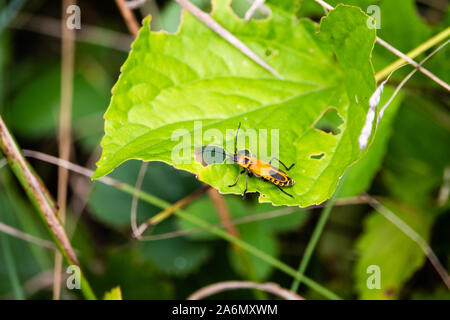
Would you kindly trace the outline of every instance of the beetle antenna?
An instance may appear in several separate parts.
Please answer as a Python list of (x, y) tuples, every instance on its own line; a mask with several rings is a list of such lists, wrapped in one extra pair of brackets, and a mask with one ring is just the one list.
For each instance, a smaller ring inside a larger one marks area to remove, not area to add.
[(241, 124), (241, 122), (239, 122), (238, 128), (236, 133), (235, 140), (235, 144), (234, 153), (237, 154), (237, 140), (238, 134)]

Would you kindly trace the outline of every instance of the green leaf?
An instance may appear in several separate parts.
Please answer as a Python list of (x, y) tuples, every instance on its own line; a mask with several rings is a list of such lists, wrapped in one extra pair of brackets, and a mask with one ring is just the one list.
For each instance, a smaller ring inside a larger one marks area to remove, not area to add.
[(100, 275), (89, 277), (97, 291), (104, 292), (108, 290), (112, 287), (119, 287), (123, 297), (130, 300), (137, 299), (146, 299), (150, 300), (155, 299), (173, 299), (175, 289), (172, 282), (160, 272), (153, 263), (141, 259), (135, 250), (131, 248), (122, 248), (119, 250), (115, 249), (107, 251), (106, 261)]
[(450, 123), (447, 110), (432, 98), (421, 96), (417, 94), (411, 94), (406, 97), (403, 105), (398, 114), (398, 119), (394, 127), (394, 134), (390, 140), (389, 147), (385, 162), (384, 178), (386, 187), (396, 199), (414, 206), (427, 208), (436, 206), (437, 202), (436, 198), (439, 189), (443, 183), (444, 169), (450, 165), (450, 153), (448, 147), (450, 143)]
[[(159, 160), (196, 174), (200, 180), (213, 186), (223, 193), (241, 194), (246, 186), (244, 180), (231, 189), (227, 186), (235, 181), (239, 170), (236, 165), (216, 164), (204, 167), (194, 159), (194, 148), (219, 140), (220, 134), (227, 142), (227, 152), (232, 152), (234, 136), (233, 132), (242, 121), (242, 132), (247, 129), (279, 129), (280, 159), (287, 164), (298, 163), (289, 173), (297, 183), (288, 190), (294, 195), (293, 199), (285, 195), (272, 185), (257, 179), (249, 179), (248, 191), (261, 193), (260, 202), (270, 202), (277, 205), (295, 205), (306, 206), (323, 202), (330, 197), (345, 169), (360, 157), (358, 141), (368, 107), (368, 100), (375, 88), (370, 56), (375, 38), (375, 31), (366, 27), (367, 16), (355, 7), (339, 6), (322, 20), (319, 34), (315, 24), (308, 20), (298, 20), (273, 6), (271, 19), (245, 23), (236, 17), (225, 1), (214, 1), (213, 18), (248, 45), (254, 51), (285, 77), (282, 81), (251, 61), (220, 37), (187, 13), (179, 31), (176, 35), (150, 32), (147, 18), (123, 67), (121, 76), (114, 87), (111, 103), (105, 115), (105, 135), (102, 141), (103, 151), (93, 178), (104, 176), (127, 159)], [(327, 111), (334, 109), (343, 121), (338, 135), (330, 134), (313, 127)], [(218, 139), (191, 140), (192, 136), (203, 135), (195, 126), (194, 121), (202, 121), (202, 130), (214, 129)], [(174, 162), (171, 151), (180, 146), (189, 150), (182, 164)], [(172, 139), (175, 129), (186, 129), (180, 138)], [(255, 142), (249, 148), (255, 156), (259, 149)], [(318, 160), (309, 157), (321, 153), (326, 155)], [(259, 134), (260, 148), (264, 144)]]
[[(180, 237), (170, 239), (139, 242), (139, 249), (141, 254), (145, 259), (153, 262), (163, 272), (170, 275), (184, 276), (198, 269), (200, 265), (207, 261), (211, 254), (211, 249), (209, 245), (196, 241), (190, 241)], [(161, 232), (170, 232), (169, 223), (162, 222), (157, 228)]]
[[(404, 284), (425, 261), (425, 254), (416, 242), (412, 240), (393, 224), (377, 212), (373, 212), (365, 221), (363, 234), (359, 239), (357, 243), (357, 248), (359, 252), (359, 256), (354, 271), (356, 283), (356, 288), (361, 299), (393, 299), (397, 298), (400, 290)], [(406, 223), (426, 241), (429, 239), (433, 220), (432, 215), (419, 211), (414, 208), (389, 201), (386, 201), (382, 203), (396, 215)], [(380, 289), (369, 289), (367, 285), (367, 280), (371, 274), (367, 272), (367, 268), (373, 265), (380, 267), (381, 282)]]
[[(255, 276), (258, 281), (265, 281), (273, 270), (273, 266), (260, 260), (260, 259), (252, 255), (247, 254), (241, 250), (228, 246), (228, 253), (230, 262), (235, 271), (244, 278), (248, 278)], [(280, 246), (274, 234), (264, 232), (265, 230), (261, 224), (257, 223), (238, 227), (241, 239), (246, 242), (273, 257), (279, 258), (280, 254)], [(245, 254), (245, 257), (241, 257)]]
[(104, 300), (122, 300), (122, 293), (120, 287), (121, 286), (118, 286), (113, 288), (109, 291), (105, 292), (103, 299)]

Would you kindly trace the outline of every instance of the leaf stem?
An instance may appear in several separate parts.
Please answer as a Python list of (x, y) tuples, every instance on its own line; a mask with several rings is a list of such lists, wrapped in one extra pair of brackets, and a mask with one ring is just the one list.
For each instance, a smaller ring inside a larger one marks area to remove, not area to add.
[[(445, 39), (450, 36), (450, 27), (448, 27), (442, 31), (421, 44), (417, 47), (406, 54), (406, 55), (412, 59), (416, 58), (416, 57), (432, 47)], [(375, 75), (376, 81), (378, 82), (382, 80), (386, 77), (393, 71), (406, 62), (405, 60), (400, 58), (391, 64), (380, 71)]]

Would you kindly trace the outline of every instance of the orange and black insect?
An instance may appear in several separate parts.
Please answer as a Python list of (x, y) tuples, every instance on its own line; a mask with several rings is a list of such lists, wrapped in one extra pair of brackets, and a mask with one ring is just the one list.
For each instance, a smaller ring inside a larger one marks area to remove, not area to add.
[(289, 171), (295, 164), (294, 162), (289, 168), (277, 158), (273, 157), (267, 162), (262, 161), (251, 155), (250, 150), (237, 150), (237, 139), (241, 123), (239, 123), (234, 142), (234, 154), (229, 154), (227, 155), (231, 160), (239, 165), (242, 169), (235, 182), (228, 187), (236, 186), (242, 174), (246, 172), (246, 187), (243, 196), (244, 198), (248, 188), (248, 177), (253, 175), (273, 184), (281, 191), (287, 195), (293, 198), (293, 196), (282, 189), (281, 187), (288, 187), (293, 185), (296, 182), (283, 171), (271, 165), (273, 160), (276, 160), (285, 167), (286, 171)]

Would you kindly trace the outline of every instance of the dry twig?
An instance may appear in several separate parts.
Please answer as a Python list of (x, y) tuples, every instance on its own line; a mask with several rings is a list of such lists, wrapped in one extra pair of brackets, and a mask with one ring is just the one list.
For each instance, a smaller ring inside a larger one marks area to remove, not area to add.
[(247, 46), (241, 41), (214, 20), (211, 16), (204, 12), (187, 0), (174, 0), (178, 3), (208, 27), (219, 35), (240, 51), (249, 58), (267, 70), (280, 79), (284, 79), (281, 75), (258, 56)]
[[(75, 0), (64, 0), (62, 6), (61, 33), (62, 31), (62, 47), (61, 54), (62, 58), (61, 79), (61, 96), (60, 107), (59, 130), (59, 158), (69, 161), (71, 145), (71, 120), (73, 93), (73, 80), (74, 66), (75, 44), (75, 29), (71, 29), (66, 26), (66, 8), (77, 3)], [(57, 202), (60, 210), (59, 217), (62, 225), (65, 225), (65, 220), (67, 200), (68, 172), (66, 168), (58, 167), (58, 193)], [(53, 299), (59, 301), (61, 285), (62, 256), (58, 250), (55, 254), (54, 284)]]
[(23, 240), (34, 244), (39, 246), (51, 249), (57, 249), (56, 245), (55, 244), (51, 242), (34, 236), (17, 229), (0, 222), (0, 231), (12, 236)]
[(412, 240), (417, 243), (433, 266), (449, 290), (450, 290), (450, 277), (445, 269), (442, 265), (432, 249), (424, 239), (406, 223), (400, 218), (376, 199), (367, 195), (361, 197), (366, 198), (368, 204), (374, 209), (381, 214), (388, 220), (392, 223), (399, 229), (407, 236)]
[[(407, 62), (412, 65), (418, 70), (437, 83), (443, 87), (448, 91), (450, 91), (450, 85), (423, 67), (418, 63), (397, 49), (379, 37), (377, 35), (376, 39), (377, 43), (384, 47), (388, 50)], [(318, 3), (325, 8), (329, 10), (333, 10), (335, 8), (322, 0), (314, 0)]]
[(240, 289), (255, 289), (264, 291), (275, 295), (288, 300), (304, 300), (304, 298), (295, 293), (281, 287), (275, 283), (259, 283), (247, 281), (226, 281), (213, 284), (200, 289), (189, 296), (186, 300), (199, 300), (224, 291)]
[(128, 29), (132, 35), (136, 38), (138, 34), (140, 27), (140, 26), (134, 14), (131, 10), (129, 6), (127, 4), (125, 0), (115, 0), (118, 7), (126, 24)]

